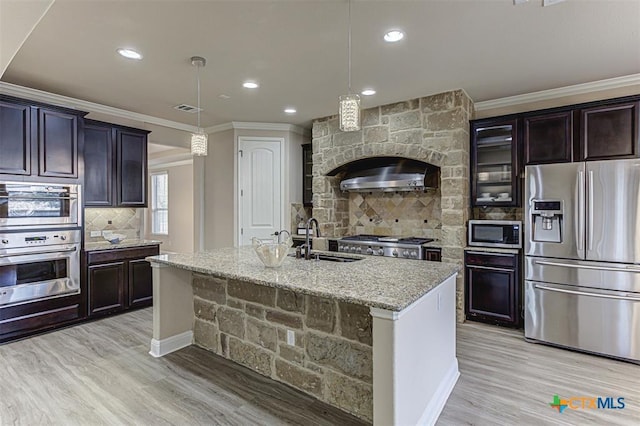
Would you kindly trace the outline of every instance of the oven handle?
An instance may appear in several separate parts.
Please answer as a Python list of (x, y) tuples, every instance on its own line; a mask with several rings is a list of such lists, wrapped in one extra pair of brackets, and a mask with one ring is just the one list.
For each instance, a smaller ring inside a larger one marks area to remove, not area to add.
[(77, 250), (76, 246), (69, 249), (59, 250), (44, 251), (22, 252), (14, 253), (10, 254), (0, 255), (0, 258), (5, 258), (19, 256), (31, 255), (52, 254), (62, 253), (73, 252)]
[(79, 197), (75, 196), (22, 196), (0, 195), (0, 198), (14, 200), (40, 200), (44, 199), (51, 200), (75, 200)]
[(534, 284), (534, 288), (544, 290), (555, 292), (585, 296), (614, 299), (623, 300), (629, 301), (640, 302), (640, 298), (632, 296), (621, 296), (603, 293), (595, 291), (588, 292), (582, 291), (564, 289), (553, 287), (551, 287), (539, 284)]

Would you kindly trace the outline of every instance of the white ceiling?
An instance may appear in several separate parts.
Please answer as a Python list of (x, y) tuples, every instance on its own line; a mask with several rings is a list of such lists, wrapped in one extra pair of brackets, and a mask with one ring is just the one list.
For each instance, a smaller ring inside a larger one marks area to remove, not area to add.
[[(343, 0), (255, 1), (88, 1), (56, 0), (14, 57), (0, 80), (11, 83), (192, 125), (197, 116), (172, 109), (178, 103), (196, 104), (196, 71), (188, 58), (197, 54), (209, 61), (202, 71), (203, 128), (232, 121), (281, 122), (309, 127), (312, 119), (337, 113), (337, 96), (347, 93), (347, 2)], [(373, 86), (378, 94), (363, 98), (364, 108), (463, 87), (475, 102), (640, 73), (640, 0), (571, 0), (549, 7), (541, 7), (541, 0), (514, 6), (512, 0), (465, 0), (395, 1), (354, 0), (352, 4), (352, 85), (355, 92)], [(114, 52), (119, 46), (139, 49), (145, 57), (141, 62), (125, 60)], [(383, 43), (382, 34), (390, 28), (402, 28), (407, 37), (398, 44)], [(240, 86), (245, 79), (256, 79), (262, 86), (253, 92)], [(297, 107), (298, 114), (291, 116), (283, 112), (285, 106)], [(222, 93), (231, 97), (226, 100), (218, 98)]]

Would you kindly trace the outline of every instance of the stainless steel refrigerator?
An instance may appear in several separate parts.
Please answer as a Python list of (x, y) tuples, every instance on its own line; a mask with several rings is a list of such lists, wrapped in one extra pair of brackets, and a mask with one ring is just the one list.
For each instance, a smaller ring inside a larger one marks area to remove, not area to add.
[(632, 159), (526, 166), (525, 179), (525, 338), (576, 349), (640, 362), (640, 160)]

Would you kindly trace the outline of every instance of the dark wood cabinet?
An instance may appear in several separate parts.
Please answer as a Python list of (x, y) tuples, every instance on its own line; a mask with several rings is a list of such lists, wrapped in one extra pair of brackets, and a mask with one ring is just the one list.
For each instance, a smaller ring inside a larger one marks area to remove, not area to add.
[(639, 118), (639, 101), (580, 109), (580, 125), (581, 159), (586, 160), (596, 160), (639, 157), (638, 145), (640, 141), (638, 132)]
[(465, 256), (465, 313), (466, 319), (512, 327), (521, 327), (522, 321), (522, 303), (520, 269), (520, 254), (513, 254), (471, 251), (466, 251)]
[(85, 112), (47, 105), (26, 100), (0, 95), (0, 174), (23, 176), (31, 176), (35, 179), (42, 177), (50, 178), (54, 181), (59, 178), (80, 180), (79, 164), (81, 145), (83, 134), (82, 125)]
[(100, 207), (147, 207), (147, 143), (148, 131), (118, 126), (91, 120), (87, 120), (85, 126), (85, 147), (84, 151), (85, 165), (85, 206)]
[(114, 206), (113, 187), (114, 145), (112, 138), (112, 128), (108, 125), (87, 122), (85, 125), (85, 148), (84, 152), (85, 174), (85, 206)]
[(152, 270), (149, 262), (143, 259), (137, 259), (128, 261), (129, 284), (128, 291), (128, 303), (130, 307), (147, 306), (152, 304), (153, 285), (152, 276)]
[(520, 183), (519, 178), (519, 120), (512, 117), (495, 119), (477, 120), (471, 122), (471, 150), (470, 154), (471, 168), (471, 203), (473, 207), (480, 206), (510, 207), (519, 206)]
[(0, 100), (0, 174), (23, 175), (31, 175), (31, 122), (30, 120), (31, 109), (28, 105), (16, 104)]
[[(0, 342), (8, 341), (51, 330), (81, 321), (85, 315), (86, 304), (82, 301), (83, 293), (75, 295), (57, 297), (45, 300), (5, 307), (0, 307)], [(84, 287), (81, 283), (82, 292), (85, 292)]]
[(125, 262), (120, 261), (118, 262), (88, 266), (88, 285), (89, 291), (88, 310), (89, 316), (93, 315), (117, 311), (124, 309), (125, 305)]
[(424, 256), (425, 260), (430, 261), (435, 261), (440, 262), (441, 260), (441, 249), (439, 248), (426, 247), (425, 249), (424, 247)]
[(313, 179), (313, 173), (312, 169), (313, 165), (312, 152), (312, 143), (302, 145), (303, 153), (303, 206), (312, 206), (313, 196), (313, 191), (312, 187)]
[(147, 132), (143, 133), (125, 130), (116, 129), (116, 145), (117, 159), (116, 163), (117, 201), (119, 206), (128, 207), (147, 207), (146, 195), (147, 167)]
[(85, 269), (88, 291), (88, 316), (94, 316), (107, 315), (129, 309), (144, 307), (152, 305), (152, 272), (150, 264), (144, 259), (149, 256), (153, 256), (159, 254), (159, 245), (130, 248), (119, 248), (85, 252)]
[(556, 113), (528, 116), (523, 117), (523, 128), (524, 162), (526, 165), (533, 164), (537, 164), (571, 162), (573, 159), (573, 111), (564, 111)]
[(54, 110), (39, 108), (38, 115), (38, 138), (39, 176), (75, 178), (78, 178), (78, 116)]

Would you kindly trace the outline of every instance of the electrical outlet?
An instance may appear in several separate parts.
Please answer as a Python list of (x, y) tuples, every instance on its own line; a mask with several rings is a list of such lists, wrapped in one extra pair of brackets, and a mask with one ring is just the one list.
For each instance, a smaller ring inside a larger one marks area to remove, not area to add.
[(287, 330), (287, 344), (291, 346), (295, 346), (295, 332), (292, 330)]
[(91, 231), (90, 234), (91, 237), (100, 237), (102, 235), (101, 232), (102, 231)]

